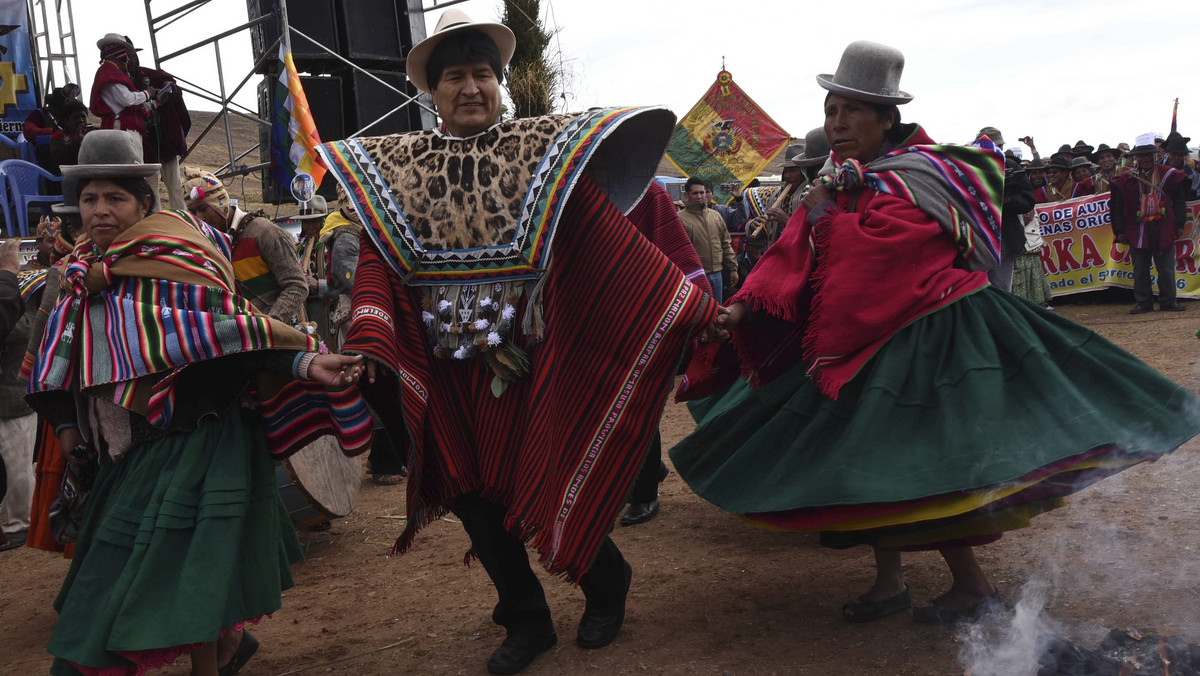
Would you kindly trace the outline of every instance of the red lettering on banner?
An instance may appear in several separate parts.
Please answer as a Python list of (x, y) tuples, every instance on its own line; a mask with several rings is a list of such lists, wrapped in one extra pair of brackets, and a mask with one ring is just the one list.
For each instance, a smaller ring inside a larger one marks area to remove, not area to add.
[(1048, 246), (1044, 246), (1040, 252), (1040, 256), (1043, 267), (1044, 274), (1057, 274), (1059, 271), (1052, 254), (1052, 247)]
[(1175, 244), (1176, 260), (1176, 272), (1192, 274), (1197, 274), (1198, 270), (1196, 255), (1196, 249), (1195, 242), (1189, 238), (1185, 240), (1176, 240)]
[(1065, 238), (1052, 241), (1055, 254), (1058, 264), (1059, 271), (1072, 271), (1082, 269), (1082, 265), (1071, 251), (1071, 246), (1073, 242), (1070, 238)]
[(1114, 240), (1110, 248), (1109, 257), (1113, 262), (1130, 264), (1132, 260), (1131, 255), (1131, 248), (1126, 245), (1120, 245)]
[(1083, 261), (1082, 268), (1101, 267), (1106, 267), (1106, 261), (1099, 251), (1093, 239), (1088, 234), (1083, 234), (1081, 238), (1083, 251)]

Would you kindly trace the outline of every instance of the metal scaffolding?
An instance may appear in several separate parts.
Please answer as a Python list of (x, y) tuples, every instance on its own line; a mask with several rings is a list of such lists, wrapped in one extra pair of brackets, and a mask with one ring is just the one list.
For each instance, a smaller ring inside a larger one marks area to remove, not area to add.
[[(260, 142), (248, 148), (236, 148), (229, 124), (230, 115), (250, 120), (269, 130), (272, 124), (269, 111), (266, 117), (233, 101), (234, 97), (261, 72), (264, 64), (277, 58), (279, 39), (264, 47), (256, 63), (246, 69), (244, 63), (237, 66), (226, 62), (221, 50), (222, 41), (259, 26), (278, 21), (281, 37), (290, 41), (293, 36), (310, 42), (345, 65), (360, 72), (399, 97), (397, 106), (349, 136), (359, 136), (404, 107), (415, 105), (422, 109), (421, 119), (425, 126), (432, 126), (435, 118), (432, 108), (371, 73), (361, 65), (340, 55), (289, 25), (287, 18), (286, 4), (274, 3), (280, 6), (278, 19), (273, 13), (251, 19), (248, 5), (245, 22), (181, 48), (162, 54), (161, 33), (177, 21), (204, 9), (213, 0), (182, 0), (173, 8), (155, 15), (151, 0), (143, 0), (155, 67), (163, 70), (166, 62), (201, 49), (213, 48), (218, 84), (216, 92), (173, 73), (183, 91), (220, 107), (220, 111), (191, 143), (189, 152), (202, 142), (220, 120), (224, 122), (228, 160), (216, 173), (218, 177), (226, 178), (260, 172), (266, 177), (270, 169), (269, 161), (252, 164), (238, 163), (252, 153), (262, 150)], [(424, 36), (423, 6), (421, 0), (405, 0), (410, 18), (420, 17), (419, 35)], [(213, 20), (227, 19), (230, 14), (209, 8)], [(242, 74), (233, 88), (227, 87), (227, 72), (236, 75)], [(161, 10), (164, 0), (157, 0), (154, 4)]]
[(51, 0), (28, 0), (27, 7), (30, 24), (30, 38), (37, 88), (42, 98), (55, 88), (71, 83), (81, 84), (76, 44), (74, 21), (71, 0), (54, 0), (54, 10), (48, 9)]

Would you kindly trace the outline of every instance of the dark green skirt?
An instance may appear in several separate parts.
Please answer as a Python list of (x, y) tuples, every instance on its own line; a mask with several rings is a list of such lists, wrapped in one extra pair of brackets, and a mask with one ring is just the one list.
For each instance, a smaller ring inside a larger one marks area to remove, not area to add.
[(1200, 431), (1198, 399), (1136, 358), (1091, 331), (1011, 294), (989, 287), (916, 321), (895, 335), (841, 391), (836, 402), (821, 394), (799, 365), (756, 390), (741, 380), (728, 390), (691, 405), (698, 429), (669, 452), (678, 472), (698, 495), (723, 509), (775, 528), (840, 532), (830, 542), (905, 547), (982, 537), (1025, 525), (1031, 516), (1057, 504), (1056, 499), (1131, 465), (1171, 451)]
[(274, 466), (260, 428), (238, 408), (220, 419), (206, 419), (194, 433), (172, 435), (135, 447), (118, 462), (102, 462), (71, 566), (54, 606), (60, 614), (47, 650), (56, 656), (52, 674), (78, 674), (74, 666), (124, 668), (135, 674), (139, 664), (154, 667), (187, 653), (197, 644), (216, 640), (222, 631), (279, 610), (282, 590), (292, 587), (290, 565), (302, 559), (298, 539), (276, 488)]

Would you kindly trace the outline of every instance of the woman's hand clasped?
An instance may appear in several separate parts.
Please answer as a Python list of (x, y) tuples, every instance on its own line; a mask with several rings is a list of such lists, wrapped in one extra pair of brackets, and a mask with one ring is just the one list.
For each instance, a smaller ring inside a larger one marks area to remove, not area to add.
[(718, 309), (718, 314), (713, 323), (703, 329), (700, 335), (701, 342), (724, 342), (730, 339), (732, 330), (736, 328), (744, 319), (747, 313), (744, 303), (735, 303), (729, 306), (723, 306)]
[(834, 199), (833, 193), (825, 182), (818, 182), (809, 188), (802, 199), (801, 203), (805, 210), (809, 211), (822, 202)]
[(342, 355), (329, 353), (317, 355), (308, 366), (308, 379), (320, 383), (330, 389), (339, 390), (349, 387), (357, 383), (363, 372), (363, 357), (359, 355)]

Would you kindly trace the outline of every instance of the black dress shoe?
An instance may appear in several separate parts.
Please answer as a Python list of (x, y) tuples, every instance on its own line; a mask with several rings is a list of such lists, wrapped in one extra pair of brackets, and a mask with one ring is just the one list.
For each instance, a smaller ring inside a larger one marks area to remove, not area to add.
[(602, 606), (588, 602), (578, 628), (576, 642), (579, 647), (586, 649), (596, 649), (606, 646), (614, 640), (623, 623), (626, 603), (632, 575), (632, 570), (628, 562), (624, 562), (625, 576), (625, 585), (619, 603), (607, 606)]
[(235, 676), (256, 652), (259, 647), (259, 641), (247, 631), (243, 630), (239, 644), (234, 654), (229, 661), (218, 669), (218, 676)]
[(1130, 314), (1134, 315), (1152, 312), (1154, 308), (1152, 303), (1137, 303), (1134, 308), (1130, 310)]
[(1165, 303), (1160, 303), (1159, 307), (1160, 311), (1184, 311), (1188, 308), (1177, 301), (1170, 301)]
[(620, 526), (630, 526), (643, 523), (649, 521), (657, 515), (659, 511), (659, 502), (657, 498), (647, 503), (631, 503), (626, 512), (619, 520)]
[(547, 632), (509, 634), (497, 649), (491, 655), (486, 666), (489, 674), (506, 675), (517, 674), (530, 664), (537, 655), (556, 645), (557, 639), (556, 633), (552, 629)]

